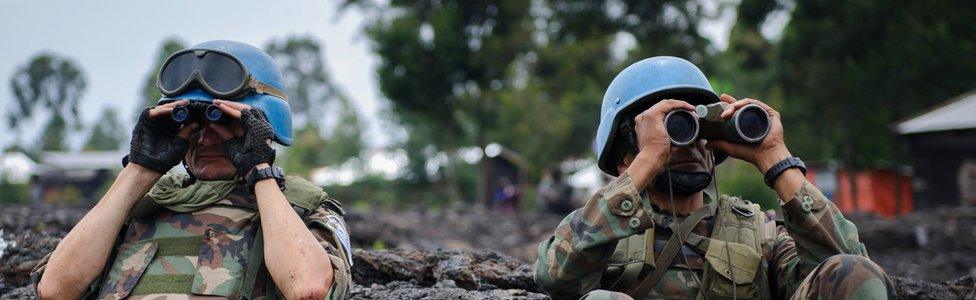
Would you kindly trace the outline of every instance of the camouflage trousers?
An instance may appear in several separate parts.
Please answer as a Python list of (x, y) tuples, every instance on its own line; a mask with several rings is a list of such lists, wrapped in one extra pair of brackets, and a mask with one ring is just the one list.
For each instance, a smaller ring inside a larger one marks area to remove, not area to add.
[[(792, 295), (791, 299), (895, 299), (895, 290), (893, 282), (881, 268), (869, 259), (861, 256), (844, 254), (829, 257), (806, 276)], [(589, 300), (632, 300), (633, 298), (624, 293), (605, 290), (595, 290), (584, 295), (582, 299)]]

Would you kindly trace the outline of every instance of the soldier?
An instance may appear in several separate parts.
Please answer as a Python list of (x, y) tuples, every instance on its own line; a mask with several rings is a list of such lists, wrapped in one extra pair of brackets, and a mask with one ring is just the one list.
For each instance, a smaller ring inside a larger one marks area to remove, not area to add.
[[(273, 166), (275, 152), (270, 143), (291, 144), (291, 114), (282, 85), (282, 76), (271, 56), (252, 46), (233, 41), (210, 41), (175, 53), (162, 65), (156, 83), (164, 95), (155, 107), (144, 109), (133, 132), (130, 153), (123, 160), (124, 167), (106, 194), (77, 224), (31, 274), (39, 297), (47, 299), (108, 298), (112, 299), (202, 296), (239, 299), (267, 298), (344, 299), (350, 285), (350, 244), (340, 205), (316, 185), (295, 176), (284, 177), (282, 169)], [(188, 173), (166, 173), (182, 160)]]
[[(555, 299), (629, 299), (633, 298), (704, 299), (803, 299), (894, 298), (893, 284), (883, 270), (870, 260), (853, 224), (804, 177), (805, 167), (798, 158), (792, 157), (783, 140), (783, 130), (779, 113), (760, 101), (715, 94), (703, 73), (690, 62), (674, 57), (651, 57), (627, 67), (613, 80), (604, 96), (597, 138), (598, 164), (604, 172), (618, 177), (591, 197), (583, 207), (569, 214), (555, 230), (555, 234), (540, 244), (535, 273), (536, 282)], [(664, 125), (664, 117), (672, 110), (694, 110), (692, 105), (719, 102), (730, 104), (721, 116), (727, 120), (735, 110), (749, 104), (759, 105), (769, 114), (769, 135), (757, 144), (737, 144), (718, 140), (698, 141), (687, 147), (672, 147)], [(715, 198), (703, 192), (712, 182), (713, 168), (727, 156), (744, 160), (756, 166), (779, 196), (783, 217), (782, 223), (776, 221), (774, 213), (761, 211), (759, 205), (740, 198), (722, 195)]]

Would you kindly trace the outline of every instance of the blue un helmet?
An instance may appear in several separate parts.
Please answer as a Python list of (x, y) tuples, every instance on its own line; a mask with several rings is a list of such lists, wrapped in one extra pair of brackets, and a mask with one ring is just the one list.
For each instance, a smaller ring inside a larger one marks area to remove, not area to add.
[(273, 58), (261, 50), (248, 44), (233, 41), (217, 40), (198, 44), (173, 54), (162, 64), (157, 77), (157, 86), (164, 95), (156, 104), (160, 105), (182, 99), (208, 104), (216, 98), (246, 104), (264, 114), (272, 127), (275, 142), (286, 146), (292, 144), (292, 124), (290, 106), (284, 93), (283, 78)]
[[(681, 58), (669, 56), (656, 56), (639, 61), (627, 67), (614, 78), (604, 95), (601, 110), (601, 116), (595, 143), (598, 164), (601, 170), (610, 175), (618, 176), (617, 164), (625, 153), (624, 146), (617, 138), (618, 127), (624, 118), (632, 118), (662, 99), (677, 99), (686, 101), (692, 104), (703, 104), (719, 102), (719, 97), (713, 90), (708, 80), (699, 68), (690, 62)], [(726, 155), (716, 153), (715, 158), (716, 165), (725, 159)]]

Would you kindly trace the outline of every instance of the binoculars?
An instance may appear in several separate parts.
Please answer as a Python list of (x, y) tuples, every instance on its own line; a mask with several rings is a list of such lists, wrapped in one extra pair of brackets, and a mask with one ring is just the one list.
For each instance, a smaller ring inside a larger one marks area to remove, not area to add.
[(664, 122), (672, 145), (682, 147), (692, 144), (699, 138), (711, 140), (723, 140), (732, 142), (752, 144), (760, 142), (767, 136), (770, 129), (769, 115), (763, 108), (755, 104), (749, 104), (735, 111), (730, 119), (724, 120), (720, 115), (730, 104), (720, 102), (707, 105), (697, 105), (695, 111), (697, 117), (688, 110), (673, 110), (666, 115)]
[(183, 124), (199, 120), (205, 118), (211, 122), (224, 123), (230, 122), (230, 118), (224, 117), (222, 112), (217, 105), (192, 102), (185, 105), (180, 105), (174, 108), (172, 112), (172, 118), (175, 122)]

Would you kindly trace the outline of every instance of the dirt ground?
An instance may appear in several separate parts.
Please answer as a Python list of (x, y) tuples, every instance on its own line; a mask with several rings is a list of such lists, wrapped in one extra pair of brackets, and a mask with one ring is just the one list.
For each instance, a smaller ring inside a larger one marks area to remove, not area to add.
[[(395, 211), (350, 211), (346, 217), (355, 250), (353, 299), (383, 299), (393, 297), (403, 299), (436, 298), (489, 299), (500, 298), (533, 299), (545, 298), (531, 280), (531, 265), (535, 259), (538, 242), (548, 237), (562, 216), (538, 212), (506, 214), (458, 206), (449, 210), (404, 209)], [(868, 216), (849, 216), (858, 226), (861, 239), (868, 247), (870, 256), (891, 275), (895, 276), (902, 299), (976, 298), (976, 213), (976, 208), (958, 208), (911, 214), (890, 220)], [(27, 286), (27, 274), (34, 264), (54, 247), (60, 239), (88, 209), (81, 206), (0, 206), (0, 278), (0, 298), (10, 299), (34, 296)]]

